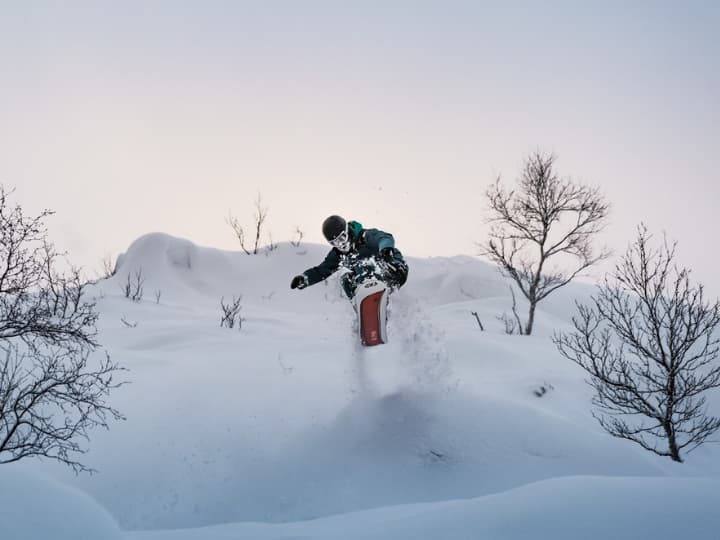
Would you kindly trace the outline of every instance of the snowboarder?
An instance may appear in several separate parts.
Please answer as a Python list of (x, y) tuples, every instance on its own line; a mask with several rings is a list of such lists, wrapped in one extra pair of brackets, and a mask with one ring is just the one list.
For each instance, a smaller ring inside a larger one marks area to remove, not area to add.
[(365, 261), (380, 260), (384, 270), (383, 280), (392, 290), (400, 287), (407, 281), (408, 267), (400, 251), (394, 247), (394, 239), (391, 234), (374, 228), (364, 229), (358, 221), (347, 221), (338, 215), (330, 215), (323, 223), (322, 228), (323, 234), (332, 247), (323, 262), (294, 277), (291, 282), (291, 289), (303, 289), (326, 279), (342, 267), (350, 270), (342, 278), (342, 286), (348, 298), (353, 299), (356, 287), (355, 270)]

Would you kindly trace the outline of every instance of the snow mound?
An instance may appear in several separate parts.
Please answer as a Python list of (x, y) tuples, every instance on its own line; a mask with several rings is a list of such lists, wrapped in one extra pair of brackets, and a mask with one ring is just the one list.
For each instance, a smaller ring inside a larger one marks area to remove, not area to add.
[(411, 540), (428, 539), (473, 540), (480, 538), (496, 540), (525, 540), (531, 538), (559, 540), (635, 540), (640, 537), (656, 540), (674, 540), (678, 538), (690, 538), (694, 540), (715, 540), (720, 526), (720, 516), (716, 511), (720, 498), (720, 481), (707, 479), (629, 478), (609, 478), (586, 476), (575, 476), (545, 480), (493, 495), (471, 499), (388, 507), (334, 516), (313, 521), (278, 524), (245, 523), (195, 529), (130, 533), (126, 540), (228, 540), (232, 538), (252, 538), (256, 540), (302, 539), (309, 540), (366, 540)]
[(289, 284), (293, 276), (322, 261), (327, 252), (328, 247), (316, 245), (294, 246), (290, 243), (278, 243), (273, 249), (263, 248), (255, 255), (247, 255), (242, 250), (230, 251), (198, 246), (188, 240), (161, 233), (151, 233), (136, 239), (116, 261), (114, 277), (100, 282), (100, 286), (104, 292), (115, 295), (121, 294), (127, 281), (134, 283), (138, 274), (142, 274), (146, 299), (150, 299), (155, 291), (162, 291), (162, 298), (171, 303), (185, 304), (189, 301), (207, 303), (211, 298), (213, 303), (222, 296), (229, 297), (242, 294), (245, 299), (260, 300), (279, 293), (292, 299)]
[(122, 537), (119, 527), (107, 511), (88, 495), (72, 487), (8, 466), (1, 466), (0, 474), (0, 538), (8, 540), (118, 540)]

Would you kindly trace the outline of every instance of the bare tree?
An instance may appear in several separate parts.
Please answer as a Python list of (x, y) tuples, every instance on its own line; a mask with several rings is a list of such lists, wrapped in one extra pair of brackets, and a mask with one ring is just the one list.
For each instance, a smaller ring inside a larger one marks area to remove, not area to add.
[(589, 384), (596, 390), (593, 402), (599, 410), (594, 414), (604, 429), (614, 436), (630, 440), (659, 455), (681, 462), (683, 450), (690, 451), (706, 441), (720, 426), (720, 419), (707, 415), (705, 393), (720, 386), (720, 367), (717, 363), (720, 341), (717, 332), (720, 321), (720, 303), (705, 301), (703, 286), (691, 284), (689, 269), (677, 267), (674, 261), (676, 246), (665, 241), (659, 249), (649, 246), (651, 238), (644, 226), (640, 226), (637, 237), (610, 276), (605, 278), (590, 306), (578, 305), (579, 315), (573, 319), (575, 330), (570, 333), (556, 333), (554, 340), (561, 354), (577, 364), (590, 374)]
[(267, 256), (272, 252), (277, 249), (278, 245), (277, 244), (273, 242), (272, 235), (271, 233), (268, 233), (268, 243), (265, 250), (265, 255)]
[(253, 254), (257, 254), (262, 228), (266, 219), (268, 214), (268, 210), (267, 206), (263, 206), (260, 194), (259, 193), (255, 203), (255, 212), (254, 216), (255, 224), (255, 230), (256, 232), (254, 245)]
[[(512, 279), (529, 303), (528, 317), (524, 326), (519, 325), (519, 333), (528, 335), (532, 333), (537, 304), (557, 289), (567, 284), (586, 269), (610, 255), (606, 249), (595, 254), (591, 243), (594, 237), (604, 227), (609, 210), (609, 206), (597, 189), (575, 184), (572, 180), (559, 178), (554, 169), (555, 156), (535, 152), (526, 159), (517, 189), (508, 191), (500, 185), (500, 177), (486, 193), (491, 213), (489, 221), (492, 226), (487, 242), (481, 244), (482, 254), (498, 265), (503, 275)], [(548, 267), (549, 259), (562, 260), (569, 270), (563, 270), (560, 266)]]
[(145, 280), (142, 272), (142, 268), (140, 268), (135, 271), (134, 276), (129, 273), (127, 274), (125, 282), (121, 286), (124, 296), (134, 302), (139, 302), (142, 300), (144, 293), (144, 282)]
[(42, 339), (53, 344), (75, 342), (96, 346), (94, 324), (98, 318), (94, 302), (86, 300), (84, 294), (87, 283), (81, 276), (78, 269), (71, 268), (69, 275), (62, 275), (54, 270), (55, 262), (60, 256), (48, 240), (44, 220), (54, 212), (46, 210), (34, 218), (27, 218), (19, 206), (10, 207), (8, 197), (10, 193), (0, 184), (0, 340), (15, 338)]
[(88, 300), (85, 291), (86, 283), (75, 268), (67, 275), (58, 273), (54, 268), (59, 255), (47, 238), (47, 231), (44, 220), (53, 213), (47, 210), (34, 217), (26, 217), (20, 206), (10, 204), (8, 191), (0, 184), (0, 463), (8, 463), (32, 456), (52, 458), (72, 466), (76, 471), (87, 470), (73, 455), (85, 451), (78, 441), (86, 438), (93, 427), (106, 426), (109, 418), (122, 419), (119, 412), (105, 404), (105, 399), (110, 390), (121, 385), (112, 378), (121, 369), (106, 356), (104, 360), (97, 361), (92, 353), (98, 348), (96, 325), (98, 315), (94, 301)]
[(244, 229), (237, 218), (231, 214), (230, 214), (226, 220), (226, 221), (234, 231), (239, 242), (242, 250), (247, 254), (252, 254), (247, 249), (245, 245), (245, 233)]
[(220, 303), (222, 312), (220, 324), (220, 327), (234, 328), (236, 323), (237, 323), (239, 331), (242, 327), (243, 318), (240, 315), (242, 295), (237, 297), (233, 297), (232, 301), (226, 304), (223, 296)]
[[(268, 214), (268, 207), (263, 205), (261, 195), (258, 194), (255, 204), (255, 212), (254, 217), (255, 235), (253, 248), (251, 252), (245, 245), (246, 239), (245, 231), (237, 218), (230, 213), (226, 221), (231, 227), (235, 233), (240, 243), (241, 247), (246, 254), (257, 254), (259, 249), (261, 236), (263, 232), (263, 228)], [(271, 237), (270, 239), (271, 252), (274, 249)]]
[(297, 226), (295, 231), (296, 239), (295, 237), (292, 241), (291, 239), (291, 244), (295, 247), (299, 247), (304, 236), (304, 233), (299, 226)]
[(116, 269), (111, 254), (106, 254), (101, 261), (101, 272), (100, 279), (107, 279), (111, 277), (115, 274)]

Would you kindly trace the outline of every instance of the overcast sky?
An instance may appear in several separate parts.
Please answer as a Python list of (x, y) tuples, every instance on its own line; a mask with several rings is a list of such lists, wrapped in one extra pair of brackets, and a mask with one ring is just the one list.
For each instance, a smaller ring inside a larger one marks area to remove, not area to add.
[(0, 1), (0, 180), (29, 211), (48, 207), (57, 211), (50, 223), (53, 238), (78, 264), (97, 269), (104, 254), (117, 255), (142, 233), (162, 231), (221, 249), (239, 248), (225, 219), (230, 211), (250, 226), (258, 192), (269, 209), (268, 227), (276, 241), (289, 240), (299, 225), (309, 241), (321, 242), (320, 224), (328, 214), (337, 213), (395, 233), (398, 246), (409, 256), (477, 254), (476, 242), (484, 240), (484, 190), (498, 176), (514, 182), (526, 155), (535, 149), (556, 152), (559, 173), (599, 187), (614, 207), (604, 241), (620, 254), (642, 219), (657, 234), (664, 230), (680, 243), (679, 257), (717, 294), (718, 232), (720, 117), (720, 1), (545, 1), (525, 2), (389, 1), (168, 1)]

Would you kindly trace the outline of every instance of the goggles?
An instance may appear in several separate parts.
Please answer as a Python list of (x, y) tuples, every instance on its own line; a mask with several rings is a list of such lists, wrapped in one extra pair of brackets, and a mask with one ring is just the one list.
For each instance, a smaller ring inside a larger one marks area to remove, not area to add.
[(344, 253), (348, 252), (350, 248), (350, 241), (347, 224), (345, 229), (338, 235), (333, 239), (329, 241), (330, 245), (331, 245), (339, 250)]

